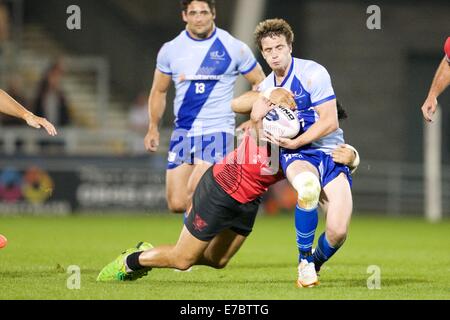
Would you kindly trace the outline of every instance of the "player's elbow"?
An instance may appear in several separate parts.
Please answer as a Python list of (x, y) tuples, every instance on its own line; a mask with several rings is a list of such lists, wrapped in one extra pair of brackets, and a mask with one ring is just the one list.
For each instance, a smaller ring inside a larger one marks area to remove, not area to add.
[(242, 104), (239, 98), (234, 98), (231, 103), (231, 107), (233, 111), (233, 112), (238, 113), (246, 113), (244, 109), (242, 108)]
[(233, 111), (233, 112), (238, 113), (244, 114), (248, 114), (251, 112), (252, 108), (252, 107), (245, 102), (245, 100), (238, 97), (239, 98), (234, 98), (231, 103), (231, 107)]
[(327, 123), (326, 128), (327, 126), (327, 134), (331, 133), (335, 131), (339, 128), (339, 123), (337, 119), (330, 119)]

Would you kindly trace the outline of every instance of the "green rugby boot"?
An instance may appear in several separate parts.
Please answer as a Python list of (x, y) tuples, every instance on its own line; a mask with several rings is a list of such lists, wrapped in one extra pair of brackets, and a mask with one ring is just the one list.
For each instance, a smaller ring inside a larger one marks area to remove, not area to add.
[(135, 271), (127, 272), (125, 262), (126, 257), (130, 254), (135, 252), (148, 250), (154, 247), (150, 243), (144, 242), (139, 242), (135, 247), (128, 249), (120, 255), (113, 261), (104, 267), (99, 274), (96, 280), (101, 282), (112, 281), (133, 281), (147, 275), (151, 268), (145, 268), (141, 270)]

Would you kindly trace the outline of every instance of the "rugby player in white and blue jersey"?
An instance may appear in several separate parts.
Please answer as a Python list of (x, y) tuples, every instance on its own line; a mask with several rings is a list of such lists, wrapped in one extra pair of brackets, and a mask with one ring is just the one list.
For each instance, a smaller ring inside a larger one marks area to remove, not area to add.
[[(318, 284), (317, 271), (338, 249), (346, 239), (352, 211), (351, 176), (348, 167), (334, 162), (332, 151), (344, 143), (343, 132), (339, 127), (336, 100), (330, 77), (326, 69), (314, 61), (292, 58), (292, 46), (294, 35), (288, 23), (281, 19), (271, 19), (261, 22), (257, 27), (255, 33), (256, 42), (264, 58), (273, 71), (259, 86), (258, 90), (266, 96), (273, 90), (281, 87), (293, 95), (297, 106), (298, 118), (301, 124), (301, 132), (297, 137), (290, 139), (268, 137), (271, 142), (280, 145), (280, 163), (287, 178), (298, 193), (298, 204), (295, 211), (295, 221), (297, 233), (297, 243), (299, 250), (299, 272), (297, 284), (301, 287), (309, 287)], [(312, 247), (318, 220), (317, 208), (320, 200), (324, 202), (326, 214), (326, 231), (320, 236), (316, 250), (312, 254)], [(261, 94), (250, 92), (233, 100), (234, 110), (245, 110)]]
[(266, 77), (248, 46), (214, 25), (215, 13), (214, 0), (181, 0), (183, 19), (186, 23), (186, 28), (173, 40), (164, 44), (159, 53), (149, 100), (149, 115), (150, 121), (149, 130), (145, 138), (146, 149), (152, 152), (156, 152), (159, 144), (159, 132), (158, 127), (166, 105), (166, 95), (172, 80), (174, 82), (176, 93), (174, 104), (175, 123), (169, 149), (166, 179), (166, 192), (169, 210), (180, 213), (185, 212), (196, 185), (205, 171), (214, 163), (220, 160), (234, 147), (235, 115), (231, 108), (234, 84), (240, 73), (254, 86), (260, 83)]

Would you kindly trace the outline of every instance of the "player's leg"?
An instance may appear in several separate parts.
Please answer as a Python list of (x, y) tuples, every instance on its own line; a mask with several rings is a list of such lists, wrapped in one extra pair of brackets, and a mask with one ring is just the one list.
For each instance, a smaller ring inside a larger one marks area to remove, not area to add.
[(229, 227), (220, 232), (210, 243), (204, 253), (201, 263), (207, 265), (220, 269), (225, 267), (230, 260), (239, 249), (252, 231), (258, 211), (261, 200), (259, 198), (249, 202), (241, 204), (233, 200), (230, 204), (230, 208), (234, 212), (229, 216), (234, 216)]
[(205, 161), (198, 160), (193, 167), (192, 173), (190, 174), (187, 185), (187, 192), (186, 199), (187, 207), (189, 207), (192, 201), (192, 198), (195, 190), (199, 182), (203, 175), (212, 165), (213, 164)]
[[(184, 225), (178, 241), (176, 245), (159, 246), (141, 253), (137, 253), (130, 255), (127, 259), (127, 265), (134, 271), (142, 267), (161, 268), (173, 268), (181, 270), (185, 270), (196, 264), (203, 255), (203, 253), (208, 246), (209, 242), (200, 240), (193, 236), (188, 229)], [(137, 259), (133, 257), (133, 255), (137, 256)]]
[(126, 250), (113, 261), (103, 268), (97, 277), (97, 281), (118, 281), (136, 280), (141, 277), (146, 275), (153, 268), (176, 268), (180, 270), (186, 270), (197, 261), (202, 255), (207, 246), (209, 241), (202, 241), (193, 236), (184, 226), (176, 245), (159, 246), (154, 248), (149, 244), (145, 244), (145, 246), (138, 245), (137, 247)]
[[(152, 259), (158, 258), (160, 263), (166, 263), (165, 267), (174, 267), (184, 271), (194, 264), (201, 264), (222, 269), (241, 246), (247, 235), (251, 232), (258, 209), (259, 200), (244, 204), (240, 204), (225, 192), (214, 179), (212, 167), (204, 173), (194, 194), (191, 210), (185, 221), (185, 226), (176, 247), (163, 247), (161, 252), (155, 250), (155, 255), (148, 254), (143, 256)], [(145, 266), (151, 266), (148, 260)]]
[(324, 215), (326, 219), (327, 210), (328, 212), (328, 207), (329, 203), (327, 198), (326, 197), (324, 192), (323, 189), (322, 189), (319, 200), (319, 206), (320, 210)]
[(300, 161), (296, 160), (290, 164), (286, 171), (286, 177), (294, 188), (298, 193), (298, 199), (295, 211), (295, 223), (297, 235), (297, 244), (299, 251), (299, 262), (304, 259), (312, 263), (312, 257), (311, 252), (318, 221), (318, 214), (317, 210), (320, 192), (320, 182), (317, 169), (310, 163), (306, 161)]
[(314, 261), (316, 270), (319, 270), (323, 263), (330, 259), (343, 244), (347, 236), (353, 207), (352, 197), (350, 184), (347, 177), (343, 172), (327, 184), (323, 189), (324, 197), (324, 201), (327, 205), (326, 220), (326, 231), (319, 237), (318, 244), (314, 253)]
[(228, 229), (223, 231), (214, 238), (209, 244), (198, 263), (200, 265), (205, 265), (210, 266), (217, 269), (221, 269), (225, 267), (231, 259), (240, 248), (244, 242), (247, 237), (239, 234), (234, 231)]
[(189, 193), (187, 188), (189, 180), (191, 175), (194, 170), (194, 166), (186, 163), (184, 163), (172, 169), (167, 169), (166, 174), (166, 197), (169, 209), (171, 211), (175, 213), (184, 213), (188, 206)]
[(297, 284), (300, 287), (308, 287), (318, 284), (318, 280), (313, 262), (312, 247), (314, 241), (315, 233), (318, 223), (318, 205), (321, 189), (318, 170), (312, 164), (306, 161), (297, 160), (290, 163), (286, 170), (286, 176), (291, 184), (298, 193), (298, 200), (295, 212), (295, 223), (297, 238), (297, 246), (299, 250), (299, 274)]
[(191, 152), (193, 144), (193, 139), (188, 136), (188, 131), (179, 129), (173, 131), (170, 142), (168, 156), (168, 161), (166, 175), (166, 197), (169, 209), (171, 211), (175, 213), (184, 213), (188, 207), (188, 192), (187, 187), (190, 175), (191, 175), (194, 169)]

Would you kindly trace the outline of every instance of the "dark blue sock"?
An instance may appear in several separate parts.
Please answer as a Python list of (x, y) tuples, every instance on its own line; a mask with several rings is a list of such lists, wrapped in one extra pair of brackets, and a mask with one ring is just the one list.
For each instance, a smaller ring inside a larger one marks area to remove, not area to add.
[(312, 210), (305, 210), (301, 208), (297, 205), (295, 211), (295, 223), (297, 238), (297, 246), (299, 250), (299, 261), (305, 259), (309, 262), (313, 262), (313, 257), (311, 253), (314, 240), (315, 233), (318, 223), (318, 212), (317, 208)]
[(332, 247), (329, 243), (324, 232), (319, 238), (318, 243), (318, 244), (313, 255), (316, 271), (319, 271), (322, 265), (334, 255), (339, 248), (340, 247)]

